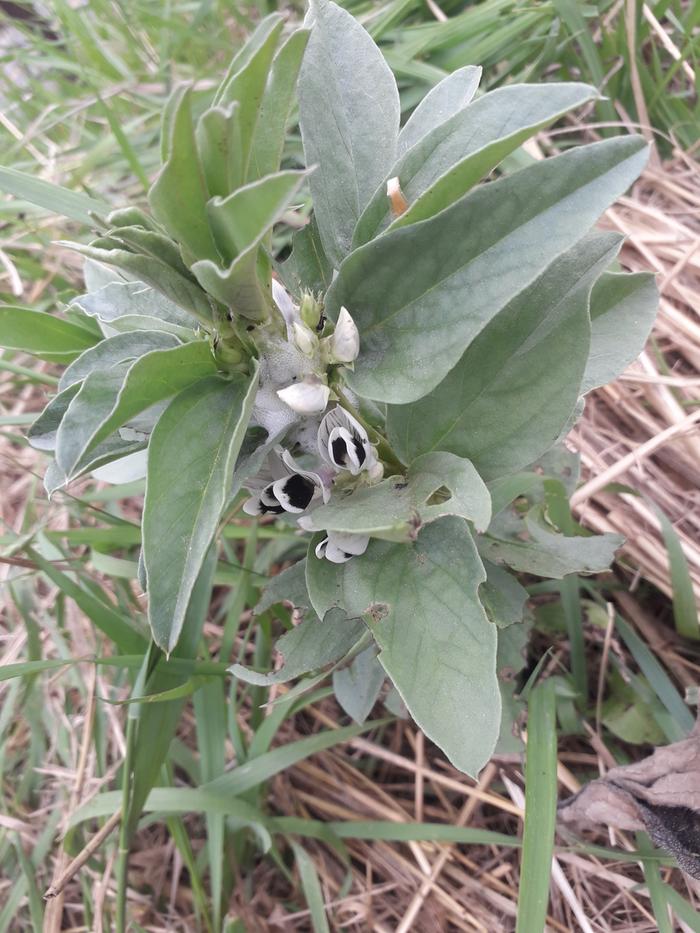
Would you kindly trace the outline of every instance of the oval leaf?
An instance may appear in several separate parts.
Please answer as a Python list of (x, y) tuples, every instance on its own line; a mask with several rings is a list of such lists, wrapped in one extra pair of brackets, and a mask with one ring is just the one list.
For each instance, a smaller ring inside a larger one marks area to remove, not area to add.
[(215, 376), (204, 379), (177, 395), (160, 418), (151, 436), (143, 520), (143, 550), (149, 597), (149, 620), (154, 640), (166, 652), (172, 651), (178, 641), (194, 584), (215, 533), (231, 482), (233, 467), (247, 427), (257, 385), (257, 372), (251, 377), (237, 375), (228, 380)]

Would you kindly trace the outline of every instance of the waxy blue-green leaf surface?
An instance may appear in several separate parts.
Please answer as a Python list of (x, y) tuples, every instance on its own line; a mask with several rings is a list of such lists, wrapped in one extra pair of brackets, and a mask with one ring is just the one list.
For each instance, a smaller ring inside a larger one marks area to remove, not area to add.
[(440, 746), (455, 766), (474, 776), (491, 756), (500, 728), (500, 694), (495, 671), (497, 630), (487, 617), (478, 597), (478, 587), (487, 577), (465, 520), (453, 517), (438, 520), (422, 530), (415, 543), (407, 545), (372, 540), (366, 553), (340, 566), (315, 558), (312, 542), (307, 559), (307, 585), (317, 613), (321, 615), (334, 606), (342, 606), (350, 616), (363, 616), (380, 648), (379, 659), (414, 718), (425, 734)]
[(625, 137), (574, 149), (555, 158), (541, 161), (508, 177), (480, 187), (449, 208), (426, 221), (392, 231), (353, 252), (344, 263), (327, 296), (326, 308), (333, 319), (344, 305), (352, 315), (362, 335), (360, 354), (349, 382), (358, 393), (377, 400), (399, 403), (411, 402), (430, 392), (459, 360), (467, 346), (512, 299), (539, 276), (552, 261), (579, 241), (604, 209), (633, 182), (647, 159), (647, 148), (639, 138)]
[(158, 320), (163, 323), (191, 329), (196, 325), (196, 321), (176, 304), (168, 299), (158, 291), (142, 282), (109, 282), (98, 290), (81, 296), (72, 301), (71, 307), (78, 306), (85, 314), (97, 318), (100, 322), (116, 326), (119, 319), (139, 317)]
[(215, 372), (215, 365), (208, 343), (203, 340), (180, 345), (152, 350), (134, 361), (126, 360), (106, 369), (95, 369), (85, 380), (76, 396), (70, 403), (57, 434), (56, 449), (56, 460), (68, 477), (81, 467), (86, 455), (117, 429), (154, 405), (171, 397), (182, 389)]
[(182, 87), (176, 91), (176, 100), (168, 144), (168, 157), (149, 193), (149, 203), (155, 217), (178, 242), (184, 246), (189, 254), (197, 259), (216, 258), (217, 254), (206, 214), (206, 204), (209, 194), (196, 143), (191, 108), (191, 89)]
[(536, 281), (515, 297), (479, 334), (456, 365), (432, 392), (411, 405), (389, 406), (387, 420), (389, 437), (398, 454), (409, 461), (427, 450), (444, 450), (469, 458), (487, 480), (520, 470), (554, 444), (578, 400), (580, 383), (590, 351), (589, 293), (597, 275), (612, 261), (621, 241), (615, 234), (593, 234), (554, 261)]
[(256, 320), (264, 319), (270, 305), (269, 284), (262, 283), (258, 268), (259, 247), (263, 239), (275, 222), (280, 220), (305, 178), (305, 172), (285, 171), (264, 178), (243, 187), (224, 199), (214, 198), (207, 206), (207, 211), (219, 250), (225, 264), (223, 268), (217, 263), (206, 259), (193, 264), (192, 271), (204, 288), (220, 301), (241, 315)]
[(258, 673), (240, 664), (235, 664), (228, 670), (237, 677), (249, 683), (266, 686), (278, 683), (285, 683), (310, 671), (322, 668), (337, 661), (349, 652), (367, 629), (361, 620), (348, 618), (342, 609), (332, 609), (322, 619), (310, 617), (284, 634), (276, 643), (275, 649), (282, 656), (283, 664), (280, 669), (268, 674)]
[(315, 215), (325, 251), (336, 269), (350, 248), (355, 224), (378, 186), (383, 181), (395, 160), (400, 114), (399, 95), (393, 75), (379, 50), (363, 27), (346, 11), (329, 0), (313, 0), (308, 19), (312, 29), (301, 69), (299, 84), (300, 125), (307, 167), (318, 166), (310, 179)]
[(377, 657), (377, 649), (375, 645), (371, 645), (355, 656), (347, 667), (338, 667), (333, 673), (332, 682), (335, 696), (343, 711), (359, 724), (363, 724), (370, 714), (378, 698), (386, 678), (386, 673)]
[[(393, 476), (373, 486), (360, 488), (349, 494), (337, 491), (328, 504), (319, 507), (303, 520), (303, 528), (312, 531), (329, 530), (366, 534), (392, 541), (412, 541), (420, 527), (447, 515), (457, 515), (473, 521), (478, 530), (485, 530), (491, 518), (491, 500), (485, 484), (471, 463), (450, 453), (438, 451), (422, 455), (412, 463), (406, 476)], [(433, 501), (434, 494), (445, 487), (449, 490), (450, 496), (439, 496)]]
[(591, 348), (580, 392), (585, 393), (616, 378), (641, 353), (658, 311), (658, 291), (654, 276), (649, 273), (624, 274), (608, 273), (600, 278), (593, 288), (590, 302), (591, 332)]
[(157, 423), (150, 440), (147, 481), (143, 520), (143, 552), (149, 592), (149, 619), (154, 641), (169, 653), (177, 643), (195, 582), (214, 535), (228, 494), (235, 461), (247, 427), (257, 384), (257, 372), (252, 377), (234, 376), (228, 380), (213, 375), (189, 387), (175, 397)]
[(397, 155), (400, 157), (430, 132), (469, 104), (477, 90), (482, 74), (482, 68), (478, 66), (468, 65), (447, 76), (428, 92), (418, 104), (400, 131), (397, 143)]
[(396, 228), (428, 218), (460, 198), (524, 141), (565, 113), (596, 96), (597, 92), (588, 85), (575, 83), (534, 85), (513, 85), (498, 89), (480, 97), (426, 134), (394, 164), (389, 175), (398, 178), (409, 207), (400, 217), (394, 220), (385, 186), (379, 188), (358, 222), (353, 239), (354, 247), (360, 246), (379, 234), (393, 221)]
[(522, 517), (512, 508), (507, 508), (495, 518), (487, 533), (479, 538), (479, 549), (485, 558), (499, 565), (503, 564), (518, 572), (524, 572), (539, 576), (560, 579), (572, 573), (600, 573), (609, 569), (616, 551), (624, 542), (623, 536), (612, 534), (585, 536), (566, 536), (549, 523), (540, 506), (535, 506)]
[(107, 369), (118, 363), (136, 359), (153, 350), (178, 347), (180, 343), (174, 336), (157, 332), (145, 332), (120, 334), (103, 340), (85, 351), (64, 370), (59, 381), (59, 391), (81, 382), (94, 371)]

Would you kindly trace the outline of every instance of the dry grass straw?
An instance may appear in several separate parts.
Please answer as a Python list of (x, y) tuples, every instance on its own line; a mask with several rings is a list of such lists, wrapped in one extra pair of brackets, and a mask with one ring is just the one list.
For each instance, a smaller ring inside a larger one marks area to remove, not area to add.
[[(688, 561), (696, 595), (700, 599), (700, 366), (700, 166), (687, 154), (677, 150), (673, 159), (662, 167), (651, 164), (633, 190), (605, 215), (604, 225), (627, 235), (620, 259), (624, 268), (631, 271), (654, 270), (661, 296), (658, 318), (645, 351), (619, 380), (593, 393), (587, 403), (585, 416), (569, 438), (581, 455), (585, 483), (574, 496), (573, 506), (584, 524), (598, 532), (619, 532), (626, 536), (623, 552), (632, 567), (670, 597), (672, 593), (666, 549), (651, 503), (661, 508), (674, 525)], [(626, 484), (642, 495), (612, 494), (604, 488), (611, 482)]]

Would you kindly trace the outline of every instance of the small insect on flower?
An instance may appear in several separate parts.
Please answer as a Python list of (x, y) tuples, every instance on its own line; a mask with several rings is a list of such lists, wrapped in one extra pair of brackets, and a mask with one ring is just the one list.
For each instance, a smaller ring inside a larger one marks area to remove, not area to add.
[(300, 514), (307, 510), (315, 500), (322, 499), (325, 503), (330, 495), (318, 473), (302, 469), (288, 451), (277, 448), (275, 452), (269, 457), (264, 468), (246, 484), (247, 488), (255, 494), (244, 503), (243, 510), (246, 514), (254, 516), (289, 513)]
[(330, 387), (310, 377), (302, 381), (277, 390), (277, 396), (290, 408), (301, 414), (315, 414), (323, 411), (328, 403), (330, 395)]
[(318, 436), (318, 445), (321, 458), (330, 465), (338, 469), (348, 470), (352, 475), (358, 475), (363, 469), (372, 470), (377, 463), (376, 454), (370, 444), (366, 430), (356, 419), (342, 408), (338, 406), (324, 416), (319, 427)]
[(359, 556), (365, 552), (370, 540), (368, 536), (353, 533), (329, 531), (328, 536), (321, 541), (315, 548), (315, 554), (320, 559), (325, 558), (330, 561), (338, 564), (346, 562), (355, 556)]

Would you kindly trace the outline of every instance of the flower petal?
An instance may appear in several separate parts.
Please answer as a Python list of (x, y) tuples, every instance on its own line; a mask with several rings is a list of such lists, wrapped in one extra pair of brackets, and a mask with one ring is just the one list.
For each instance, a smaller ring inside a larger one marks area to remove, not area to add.
[(330, 391), (329, 387), (319, 382), (304, 381), (295, 383), (277, 391), (277, 396), (287, 405), (296, 412), (303, 414), (313, 414), (323, 411), (327, 404), (330, 396)]

